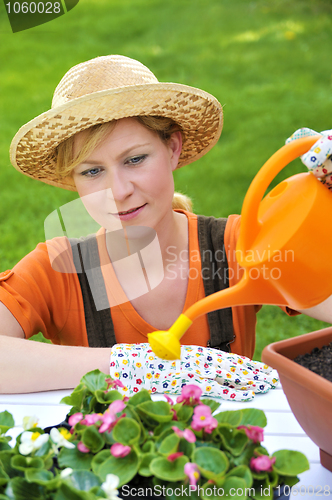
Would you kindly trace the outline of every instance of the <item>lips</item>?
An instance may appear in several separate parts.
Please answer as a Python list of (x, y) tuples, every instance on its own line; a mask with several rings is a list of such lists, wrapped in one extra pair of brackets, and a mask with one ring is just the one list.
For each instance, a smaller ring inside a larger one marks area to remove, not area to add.
[(123, 221), (128, 221), (134, 218), (139, 215), (146, 206), (147, 205), (146, 203), (142, 205), (126, 211), (122, 211), (115, 214), (111, 214)]
[(117, 212), (119, 213), (115, 214), (121, 216), (133, 213), (142, 208), (147, 204), (144, 204), (144, 205), (137, 207), (134, 208), (127, 211)]

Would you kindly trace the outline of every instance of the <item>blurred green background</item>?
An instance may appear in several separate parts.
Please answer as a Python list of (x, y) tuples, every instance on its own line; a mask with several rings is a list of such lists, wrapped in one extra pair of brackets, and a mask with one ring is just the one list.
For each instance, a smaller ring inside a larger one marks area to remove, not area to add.
[[(8, 154), (10, 142), (19, 127), (37, 115), (49, 109), (54, 88), (70, 66), (100, 55), (121, 54), (137, 59), (150, 68), (160, 81), (177, 82), (204, 89), (217, 97), (224, 107), (224, 128), (220, 141), (205, 157), (175, 173), (176, 188), (192, 197), (195, 212), (207, 215), (222, 216), (240, 212), (244, 196), (255, 173), (297, 128), (306, 126), (319, 131), (332, 127), (332, 70), (331, 66), (332, 40), (332, 0), (167, 0), (81, 0), (77, 6), (64, 16), (36, 28), (12, 34), (4, 6), (0, 3), (0, 224), (0, 271), (10, 268), (44, 239), (43, 220), (56, 208), (74, 199), (76, 194), (26, 178), (11, 167)], [(324, 323), (302, 316), (290, 319), (276, 307), (265, 306), (258, 315), (256, 359), (260, 357), (261, 349), (268, 343), (323, 327)], [(305, 169), (298, 159), (285, 169), (274, 182)]]

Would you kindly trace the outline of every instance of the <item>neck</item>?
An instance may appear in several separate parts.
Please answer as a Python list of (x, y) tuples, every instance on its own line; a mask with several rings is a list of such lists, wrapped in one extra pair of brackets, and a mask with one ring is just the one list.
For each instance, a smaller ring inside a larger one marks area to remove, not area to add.
[(172, 210), (161, 220), (156, 229), (145, 227), (128, 226), (119, 231), (106, 231), (106, 242), (107, 248), (111, 261), (116, 261), (137, 253), (150, 245), (152, 250), (146, 258), (155, 258), (156, 243), (160, 249), (165, 268), (169, 262), (170, 255), (178, 257), (183, 250), (188, 251), (188, 223), (186, 215)]

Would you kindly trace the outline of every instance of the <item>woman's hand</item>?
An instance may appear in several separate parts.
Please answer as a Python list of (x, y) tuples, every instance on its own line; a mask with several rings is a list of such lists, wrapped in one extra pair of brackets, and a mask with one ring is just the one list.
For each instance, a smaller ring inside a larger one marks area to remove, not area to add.
[(180, 393), (183, 385), (188, 384), (197, 384), (202, 390), (204, 395), (228, 400), (243, 401), (252, 400), (256, 393), (264, 393), (278, 384), (277, 372), (263, 363), (252, 361), (246, 357), (214, 349), (197, 346), (181, 346), (181, 361), (168, 361), (157, 357), (151, 349), (150, 344), (117, 344), (112, 347), (111, 352), (110, 375), (114, 378), (120, 380), (125, 387), (118, 389), (124, 394), (129, 395), (143, 388), (159, 393), (169, 393), (173, 394)]
[(308, 128), (302, 128), (297, 130), (294, 134), (285, 141), (287, 143), (300, 138), (314, 135), (321, 136), (308, 152), (301, 156), (301, 159), (305, 166), (331, 190), (332, 190), (332, 130), (323, 131), (320, 134)]

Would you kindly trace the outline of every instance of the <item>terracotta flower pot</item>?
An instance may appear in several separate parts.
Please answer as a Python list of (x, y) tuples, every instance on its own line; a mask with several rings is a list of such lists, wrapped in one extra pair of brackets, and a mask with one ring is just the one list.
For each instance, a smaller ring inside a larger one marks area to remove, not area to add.
[(332, 383), (318, 375), (294, 362), (294, 358), (301, 354), (310, 353), (313, 348), (321, 348), (332, 341), (332, 327), (324, 329), (274, 343), (264, 348), (261, 360), (278, 370), (281, 383), (292, 411), (304, 431), (320, 449), (320, 460), (322, 465), (332, 472), (332, 437), (331, 426), (332, 404)]

